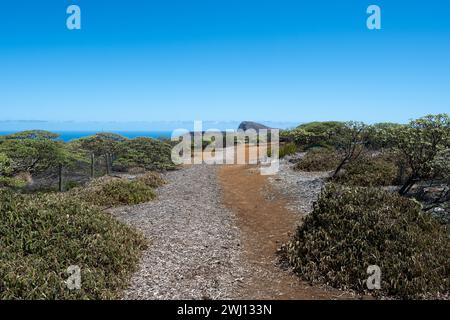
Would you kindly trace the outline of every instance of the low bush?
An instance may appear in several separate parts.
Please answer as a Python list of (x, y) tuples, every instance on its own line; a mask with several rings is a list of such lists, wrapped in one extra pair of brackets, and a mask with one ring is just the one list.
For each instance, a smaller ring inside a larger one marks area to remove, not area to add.
[(102, 179), (98, 179), (94, 181), (85, 188), (78, 188), (73, 190), (72, 195), (79, 199), (95, 205), (103, 207), (123, 205), (133, 205), (150, 201), (156, 197), (153, 188), (140, 181), (131, 181), (123, 179), (110, 179), (104, 178)]
[(76, 181), (67, 181), (64, 185), (64, 190), (67, 190), (68, 191), (78, 187), (80, 187), (80, 183)]
[(148, 186), (152, 188), (156, 188), (161, 186), (165, 184), (166, 182), (159, 173), (155, 172), (148, 172), (138, 178), (137, 181), (141, 182)]
[(286, 156), (295, 154), (297, 152), (297, 148), (296, 144), (291, 142), (280, 146), (279, 151), (279, 158), (283, 158)]
[(3, 187), (10, 188), (23, 188), (25, 185), (26, 187), (26, 181), (23, 180), (19, 178), (13, 177), (1, 177), (0, 175), (0, 188), (5, 188)]
[(309, 150), (305, 156), (294, 166), (294, 170), (303, 171), (328, 171), (336, 169), (340, 161), (337, 153), (333, 149), (325, 148), (314, 148)]
[(119, 148), (118, 157), (115, 161), (115, 165), (125, 168), (141, 167), (147, 170), (154, 170), (159, 171), (168, 170), (172, 170), (176, 168), (171, 159), (171, 153), (172, 149), (170, 145), (155, 139), (140, 137), (122, 142)]
[(12, 174), (13, 170), (12, 160), (5, 154), (4, 153), (0, 153), (0, 176), (8, 176)]
[(117, 170), (120, 171), (125, 171), (130, 174), (136, 174), (134, 175), (142, 174), (146, 173), (146, 172), (145, 168), (139, 167), (133, 167), (129, 168), (123, 168), (126, 170)]
[(341, 183), (346, 185), (361, 186), (388, 186), (394, 184), (398, 174), (398, 169), (395, 164), (384, 159), (380, 156), (376, 157), (367, 156), (353, 162), (346, 167), (345, 166), (345, 171), (342, 175), (335, 177), (335, 182)]
[(343, 289), (352, 289), (358, 292), (366, 292), (367, 267), (371, 265), (378, 265), (381, 270), (381, 288), (376, 294), (405, 298), (415, 298), (436, 297), (449, 294), (450, 278), (449, 234), (447, 229), (434, 220), (431, 215), (422, 213), (420, 203), (374, 188), (350, 187), (331, 184), (324, 189), (312, 212), (298, 229), (292, 241), (286, 245), (285, 250), (288, 259), (296, 272), (306, 280), (323, 283)]
[(281, 133), (281, 138), (285, 141), (294, 142), (302, 152), (314, 148), (324, 147), (325, 148), (330, 148), (335, 145), (333, 141), (337, 133), (345, 126), (345, 122), (328, 121), (323, 122), (312, 122), (303, 124), (291, 130), (283, 130)]
[[(141, 250), (145, 248), (145, 240), (141, 235), (96, 208), (65, 194), (49, 194), (21, 195), (5, 190), (0, 190), (0, 299), (105, 299), (118, 298), (129, 277), (139, 260)], [(81, 289), (69, 290), (65, 282), (70, 277), (66, 269), (72, 265), (80, 266), (81, 272)]]

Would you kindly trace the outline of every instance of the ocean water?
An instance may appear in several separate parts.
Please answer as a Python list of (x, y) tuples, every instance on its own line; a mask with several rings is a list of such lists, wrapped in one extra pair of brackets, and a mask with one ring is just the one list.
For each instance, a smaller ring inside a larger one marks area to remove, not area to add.
[[(119, 134), (130, 139), (138, 137), (148, 137), (157, 139), (158, 138), (170, 138), (172, 134), (172, 131), (113, 131), (109, 131), (113, 133)], [(60, 135), (60, 139), (66, 142), (84, 137), (90, 136), (100, 132), (96, 131), (51, 131)], [(18, 131), (0, 131), (0, 136), (11, 134)]]

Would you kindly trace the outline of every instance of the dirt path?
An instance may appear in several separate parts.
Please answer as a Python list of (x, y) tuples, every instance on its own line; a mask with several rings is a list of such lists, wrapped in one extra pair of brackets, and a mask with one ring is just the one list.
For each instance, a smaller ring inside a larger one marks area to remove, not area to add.
[(155, 201), (135, 206), (116, 208), (112, 212), (116, 217), (140, 230), (148, 238), (150, 245), (143, 255), (138, 270), (132, 277), (129, 287), (124, 294), (124, 299), (196, 299), (229, 299), (233, 297), (236, 288), (241, 280), (246, 277), (245, 261), (241, 260), (240, 234), (231, 211), (223, 205), (220, 196), (221, 190), (217, 180), (217, 167), (209, 165), (196, 165), (170, 172), (166, 176), (167, 184), (157, 189), (158, 197)]
[(254, 166), (235, 165), (231, 166), (194, 165), (177, 171), (169, 172), (166, 176), (168, 183), (157, 190), (158, 196), (157, 200), (139, 205), (112, 209), (111, 213), (124, 222), (137, 228), (148, 238), (150, 245), (143, 255), (137, 272), (133, 275), (129, 287), (124, 293), (124, 299), (326, 299), (335, 299), (342, 298), (340, 291), (308, 286), (295, 275), (279, 266), (276, 252), (282, 242), (287, 241), (299, 221), (300, 215), (286, 209), (287, 198), (272, 188), (267, 177), (260, 175), (258, 168)]
[(221, 166), (218, 176), (222, 187), (224, 204), (234, 212), (241, 234), (241, 240), (249, 274), (238, 290), (237, 297), (245, 299), (338, 299), (344, 297), (342, 292), (323, 288), (312, 287), (301, 281), (298, 277), (288, 270), (282, 270), (278, 263), (277, 250), (282, 242), (287, 241), (290, 233), (292, 233), (299, 222), (300, 216), (286, 209), (287, 199), (271, 187), (266, 176), (261, 176), (257, 167), (253, 166), (238, 165), (234, 166)]

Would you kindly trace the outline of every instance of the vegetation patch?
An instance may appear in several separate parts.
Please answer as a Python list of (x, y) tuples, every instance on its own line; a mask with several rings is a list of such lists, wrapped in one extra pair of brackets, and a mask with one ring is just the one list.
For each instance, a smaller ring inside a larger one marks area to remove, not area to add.
[[(100, 210), (66, 194), (45, 194), (23, 195), (0, 189), (0, 299), (107, 299), (118, 298), (130, 274), (139, 260), (141, 250), (145, 248), (145, 241), (142, 236)], [(67, 288), (66, 281), (70, 276), (66, 269), (73, 264), (81, 268), (81, 289), (71, 290)]]
[(327, 148), (314, 148), (309, 150), (305, 156), (294, 166), (294, 170), (311, 172), (316, 171), (327, 171), (334, 170), (339, 164), (340, 160), (337, 154), (333, 149)]
[(141, 182), (150, 187), (155, 188), (159, 187), (165, 184), (166, 184), (166, 182), (158, 172), (152, 172), (152, 171), (146, 173), (138, 178), (137, 181)]
[(313, 122), (302, 124), (295, 128), (290, 130), (286, 130), (282, 131), (281, 136), (284, 140), (294, 142), (300, 149), (305, 151), (312, 148), (323, 147), (327, 148), (333, 146), (333, 137), (345, 126), (345, 122), (328, 121), (323, 122)]
[(292, 155), (296, 153), (298, 149), (296, 144), (291, 142), (280, 146), (279, 151), (279, 158), (283, 158), (286, 156)]
[(349, 187), (330, 184), (323, 191), (312, 212), (298, 229), (292, 241), (286, 245), (285, 250), (288, 259), (296, 272), (306, 280), (323, 283), (343, 289), (351, 289), (361, 293), (366, 291), (367, 268), (371, 265), (378, 265), (381, 270), (381, 288), (376, 294), (405, 298), (437, 297), (441, 295), (448, 295), (450, 274), (449, 237), (448, 229), (437, 222), (428, 214), (422, 213), (420, 203), (374, 188)]
[(388, 186), (393, 185), (398, 175), (398, 169), (395, 164), (386, 160), (380, 156), (374, 157), (370, 156), (366, 156), (352, 163), (345, 168), (345, 172), (341, 175), (336, 177), (333, 181), (347, 185), (360, 186)]
[(121, 166), (127, 168), (136, 167), (140, 167), (145, 169), (154, 171), (171, 170), (175, 169), (175, 166), (171, 159), (171, 151), (172, 149), (170, 145), (161, 141), (149, 138), (142, 137), (124, 141), (119, 147), (118, 156), (117, 160), (115, 162), (117, 166)]
[(133, 205), (148, 202), (152, 200), (156, 197), (155, 193), (152, 187), (148, 185), (143, 181), (135, 180), (129, 180), (117, 178), (110, 178), (107, 177), (93, 180), (87, 187), (74, 189), (71, 194), (80, 200), (85, 201), (91, 204), (103, 207), (107, 207), (123, 205)]

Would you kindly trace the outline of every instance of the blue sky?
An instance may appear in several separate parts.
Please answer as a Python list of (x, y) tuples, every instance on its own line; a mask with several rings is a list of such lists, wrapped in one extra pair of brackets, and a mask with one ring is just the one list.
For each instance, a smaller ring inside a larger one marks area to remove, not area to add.
[[(216, 120), (264, 120), (302, 122), (316, 120), (359, 120), (368, 122), (387, 121), (401, 122), (430, 113), (450, 112), (450, 2), (442, 0), (414, 1), (349, 0), (343, 1), (257, 0), (177, 0), (151, 1), (36, 0), (2, 2), (0, 13), (0, 120), (103, 121)], [(366, 8), (371, 4), (380, 5), (382, 12), (382, 30), (372, 32), (366, 28)], [(66, 7), (71, 4), (78, 4), (82, 11), (82, 30), (69, 31), (66, 27)]]

